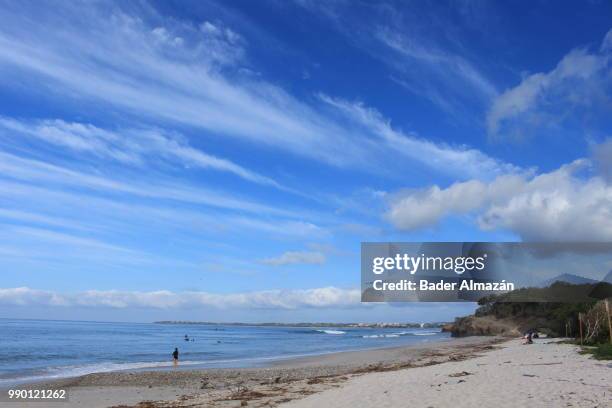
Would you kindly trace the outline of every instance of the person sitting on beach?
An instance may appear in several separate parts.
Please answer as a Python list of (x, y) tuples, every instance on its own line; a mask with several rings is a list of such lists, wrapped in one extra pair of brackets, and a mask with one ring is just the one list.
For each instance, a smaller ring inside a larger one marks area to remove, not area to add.
[(172, 353), (174, 365), (176, 365), (178, 364), (179, 354), (178, 348), (175, 348), (174, 352)]
[(534, 332), (530, 331), (524, 336), (525, 342), (522, 344), (533, 344), (532, 335), (533, 337), (533, 333)]

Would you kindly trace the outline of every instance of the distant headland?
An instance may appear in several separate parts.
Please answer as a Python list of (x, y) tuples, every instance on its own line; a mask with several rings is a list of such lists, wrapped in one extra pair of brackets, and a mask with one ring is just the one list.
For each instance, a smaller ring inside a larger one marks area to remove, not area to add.
[(395, 322), (387, 323), (341, 323), (319, 322), (278, 323), (274, 323), (270, 322), (266, 323), (253, 323), (233, 322), (229, 323), (211, 322), (187, 321), (180, 321), (166, 320), (164, 321), (155, 321), (154, 324), (196, 325), (233, 326), (254, 326), (299, 327), (341, 327), (348, 328), (352, 327), (357, 328), (440, 328), (449, 323), (447, 322), (411, 323), (399, 323)]

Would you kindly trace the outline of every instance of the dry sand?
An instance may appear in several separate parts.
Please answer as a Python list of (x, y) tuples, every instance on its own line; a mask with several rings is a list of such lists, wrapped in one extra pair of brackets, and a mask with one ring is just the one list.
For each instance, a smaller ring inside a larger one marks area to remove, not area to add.
[(329, 407), (342, 408), (375, 407), (379, 408), (392, 407), (531, 407), (612, 407), (612, 363), (595, 360), (585, 355), (578, 354), (576, 346), (547, 341), (540, 341), (531, 345), (522, 345), (519, 339), (504, 344), (502, 348), (472, 359), (392, 372), (376, 373), (355, 377), (347, 381), (339, 388), (325, 391), (300, 400), (281, 405), (281, 408), (312, 408)]
[(266, 368), (129, 372), (94, 374), (47, 384), (32, 385), (33, 388), (49, 387), (66, 388), (70, 394), (70, 402), (53, 404), (36, 402), (28, 404), (0, 403), (8, 407), (61, 408), (84, 407), (92, 408), (121, 407), (160, 408), (165, 407), (269, 407), (296, 408), (317, 407), (473, 407), (477, 406), (514, 407), (522, 405), (532, 407), (597, 407), (612, 406), (612, 363), (598, 361), (577, 353), (576, 347), (543, 340), (525, 347), (515, 340), (502, 342), (499, 338), (467, 338), (423, 345), (388, 349), (341, 353), (279, 362)]

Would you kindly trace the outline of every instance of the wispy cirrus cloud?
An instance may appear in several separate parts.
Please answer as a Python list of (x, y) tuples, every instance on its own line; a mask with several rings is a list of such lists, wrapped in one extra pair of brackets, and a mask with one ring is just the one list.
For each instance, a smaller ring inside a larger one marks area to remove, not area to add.
[(190, 146), (186, 138), (165, 134), (162, 130), (154, 128), (134, 129), (124, 129), (117, 131), (110, 131), (85, 123), (67, 122), (59, 119), (51, 120), (34, 120), (22, 121), (0, 116), (0, 137), (3, 133), (5, 138), (15, 140), (19, 137), (26, 136), (79, 153), (87, 153), (105, 159), (113, 160), (126, 164), (143, 165), (149, 158), (163, 159), (185, 165), (195, 166), (206, 169), (228, 172), (250, 181), (266, 185), (281, 187), (277, 182), (265, 176), (256, 173), (228, 160), (211, 155)]
[[(321, 2), (299, 1), (298, 5), (316, 15), (327, 19), (357, 48), (363, 50), (390, 68), (389, 79), (417, 96), (425, 98), (446, 113), (463, 121), (469, 117), (472, 121), (480, 117), (480, 111), (487, 107), (492, 99), (498, 95), (497, 87), (482, 70), (483, 61), (476, 60), (469, 52), (468, 40), (463, 37), (466, 27), (479, 30), (484, 28), (484, 19), (476, 14), (486, 14), (486, 21), (492, 17), (493, 12), (484, 13), (485, 6), (479, 7), (480, 13), (463, 4), (430, 4), (426, 7), (402, 7), (390, 2), (353, 4), (349, 2)], [(465, 104), (476, 105), (478, 115), (466, 108)]]
[[(28, 2), (8, 4), (0, 10), (0, 53), (1, 85), (9, 89), (19, 82), (25, 98), (42, 93), (67, 115), (46, 114), (43, 119), (0, 117), (3, 136), (0, 157), (0, 236), (13, 241), (0, 245), (0, 253), (10, 255), (12, 287), (27, 284), (19, 273), (32, 264), (70, 276), (86, 268), (93, 273), (107, 269), (114, 280), (132, 272), (138, 278), (157, 271), (184, 273), (190, 282), (199, 280), (201, 273), (245, 269), (244, 260), (261, 259), (261, 247), (244, 243), (261, 239), (265, 253), (277, 254), (275, 239), (294, 240), (299, 249), (307, 238), (325, 240), (342, 227), (346, 236), (367, 228), (333, 211), (335, 206), (323, 198), (307, 208), (295, 202), (309, 194), (309, 181), (301, 178), (312, 165), (327, 165), (376, 173), (414, 166), (456, 178), (491, 177), (515, 171), (515, 167), (470, 147), (432, 142), (414, 132), (399, 131), (378, 109), (326, 95), (298, 97), (266, 77), (243, 74), (249, 67), (249, 40), (236, 28), (216, 19), (180, 20), (160, 16), (150, 4), (100, 3), (55, 4), (52, 8)], [(4, 289), (0, 297), (6, 304), (168, 308), (197, 307), (280, 308), (340, 307), (358, 305), (359, 291), (331, 288), (222, 294), (182, 291), (82, 291), (70, 294), (25, 288)], [(288, 251), (258, 264), (256, 273), (275, 265), (305, 264), (318, 266), (326, 262), (326, 251), (312, 248), (306, 251)], [(486, 85), (467, 62), (437, 51), (437, 61), (447, 69), (462, 69), (462, 78), (485, 93)], [(211, 189), (209, 176), (174, 168), (186, 166), (234, 175), (250, 182)], [(288, 190), (273, 178), (249, 167), (257, 161), (295, 181), (302, 195), (282, 195)], [(285, 168), (303, 160), (308, 163), (295, 174)], [(166, 287), (161, 274), (152, 278), (151, 287)], [(434, 64), (424, 55), (411, 55), (422, 63)], [(224, 287), (211, 278), (211, 290)], [(56, 283), (48, 280), (39, 287), (53, 287)], [(277, 187), (261, 193), (260, 185)], [(39, 24), (28, 24), (34, 15)], [(229, 155), (215, 153), (215, 147)]]
[[(0, 30), (0, 64), (17, 76), (27, 75), (31, 84), (37, 89), (41, 87), (69, 102), (78, 94), (78, 98), (96, 102), (103, 102), (150, 120), (186, 125), (257, 145), (280, 149), (337, 165), (353, 164), (366, 153), (361, 144), (355, 144), (340, 126), (272, 84), (239, 75), (242, 59), (226, 57), (227, 52), (243, 46), (233, 43), (236, 32), (205, 21), (198, 28), (189, 24), (166, 20), (156, 15), (155, 10), (145, 5), (143, 14), (153, 16), (148, 20), (133, 17), (116, 4), (79, 6), (63, 9), (60, 4), (54, 9), (24, 3), (4, 8), (0, 13), (0, 18), (6, 22)], [(26, 31), (24, 8), (33, 7), (41, 23)], [(208, 46), (211, 37), (222, 36), (227, 47), (222, 52)], [(229, 66), (219, 66), (220, 61)]]
[(326, 257), (324, 253), (317, 251), (287, 251), (276, 257), (268, 258), (261, 260), (262, 263), (274, 266), (280, 266), (296, 264), (313, 264), (320, 265), (325, 263)]
[[(327, 227), (297, 216), (286, 218), (278, 215), (271, 217), (264, 214), (243, 214), (232, 211), (195, 208), (188, 203), (164, 202), (157, 199), (149, 200), (118, 200), (113, 197), (103, 197), (83, 191), (58, 191), (44, 187), (0, 180), (0, 223), (7, 224), (29, 225), (52, 230), (58, 229), (72, 231), (89, 231), (93, 233), (117, 234), (126, 229), (132, 230), (134, 235), (145, 231), (145, 234), (186, 234), (196, 241), (208, 236), (239, 236), (257, 233), (264, 233), (271, 237), (316, 238), (327, 237)], [(26, 203), (16, 207), (14, 203)]]
[[(26, 222), (39, 224), (56, 227), (66, 227), (72, 229), (83, 230), (87, 230), (87, 227), (66, 217), (58, 217), (34, 212), (26, 211), (22, 209), (6, 208), (0, 208), (0, 220), (4, 219), (15, 220), (22, 222)], [(2, 191), (2, 184), (0, 181), (0, 191)]]
[(79, 306), (90, 307), (101, 307), (120, 308), (138, 307), (162, 309), (210, 307), (220, 309), (236, 308), (241, 309), (277, 309), (358, 307), (360, 306), (360, 289), (345, 289), (330, 287), (296, 290), (272, 290), (240, 293), (218, 294), (203, 292), (174, 292), (165, 290), (148, 292), (124, 291), (108, 290), (110, 291), (91, 290), (69, 294), (43, 290), (32, 289), (28, 287), (0, 288), (0, 304), (24, 306), (35, 305), (73, 307)]
[(248, 211), (290, 216), (292, 212), (230, 196), (224, 193), (210, 190), (204, 188), (183, 183), (177, 183), (167, 179), (166, 183), (161, 182), (141, 184), (85, 172), (28, 158), (21, 157), (0, 151), (0, 168), (3, 177), (7, 177), (23, 181), (64, 186), (73, 186), (93, 190), (124, 194), (147, 198), (172, 200), (234, 210)]
[[(394, 52), (395, 58), (391, 57), (386, 58), (390, 65), (394, 65), (405, 78), (396, 82), (428, 98), (432, 102), (446, 110), (455, 102), (451, 99), (448, 91), (452, 90), (453, 98), (458, 99), (466, 98), (465, 94), (472, 94), (482, 101), (487, 102), (498, 95), (496, 87), (476, 66), (462, 55), (428, 44), (424, 45), (427, 41), (414, 35), (403, 33), (398, 29), (380, 28), (373, 35), (382, 44)], [(420, 78), (414, 78), (415, 66), (420, 67), (419, 72)]]
[[(271, 82), (239, 74), (248, 63), (247, 41), (240, 34), (219, 22), (204, 21), (198, 25), (166, 19), (159, 16), (153, 8), (143, 5), (145, 18), (134, 18), (117, 3), (87, 7), (75, 5), (68, 10), (59, 5), (54, 10), (22, 2), (0, 10), (0, 18), (8, 23), (0, 27), (0, 65), (17, 78), (27, 76), (32, 93), (42, 89), (69, 104), (79, 101), (102, 103), (145, 121), (168, 125), (178, 125), (205, 131), (200, 137), (220, 136), (245, 142), (244, 148), (252, 147), (279, 150), (336, 166), (359, 168), (374, 172), (379, 171), (390, 148), (378, 146), (378, 136), (366, 128), (356, 135), (353, 126), (328, 114), (326, 105), (301, 101)], [(226, 159), (178, 145), (164, 134), (164, 141), (157, 138), (154, 144), (165, 144), (170, 153), (208, 168), (230, 172), (247, 179), (264, 184), (275, 184), (273, 180)], [(487, 88), (486, 82), (466, 63), (454, 63), (461, 74), (483, 89)], [(41, 23), (25, 30), (24, 11), (33, 6)], [(444, 170), (445, 151), (430, 149), (432, 160), (441, 164), (434, 168)], [(209, 45), (220, 41), (224, 46)], [(466, 149), (457, 148), (459, 156)], [(123, 153), (115, 152), (116, 158)]]
[[(5, 223), (0, 213), (0, 251), (3, 255), (5, 264), (9, 265), (13, 260), (22, 265), (35, 265), (47, 268), (51, 265), (61, 264), (66, 268), (76, 263), (81, 263), (81, 269), (86, 270), (92, 267), (91, 262), (99, 266), (137, 268), (165, 264), (183, 268), (194, 265), (177, 259), (167, 259), (162, 256), (148, 252), (139, 248), (131, 248), (122, 244), (106, 241), (91, 230), (77, 229), (69, 230), (72, 224), (54, 225), (51, 229), (48, 224), (38, 225), (37, 221), (30, 218), (24, 218), (29, 224), (17, 224)], [(23, 213), (18, 217), (12, 220), (24, 220)]]
[(406, 133), (393, 128), (389, 120), (384, 118), (377, 110), (370, 108), (359, 102), (351, 102), (321, 94), (320, 99), (349, 117), (355, 123), (361, 124), (378, 143), (383, 145), (393, 152), (409, 159), (413, 162), (418, 162), (420, 166), (428, 167), (441, 173), (445, 173), (465, 178), (473, 177), (486, 178), (495, 175), (516, 172), (521, 170), (513, 165), (493, 158), (476, 149), (472, 149), (466, 146), (453, 146), (442, 144), (437, 144), (429, 140), (420, 137), (414, 133)]

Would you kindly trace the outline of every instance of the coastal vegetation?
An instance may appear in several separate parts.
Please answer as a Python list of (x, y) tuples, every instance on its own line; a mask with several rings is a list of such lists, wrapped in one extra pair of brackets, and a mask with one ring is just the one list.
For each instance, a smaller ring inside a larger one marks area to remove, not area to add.
[[(582, 343), (592, 345), (609, 342), (610, 337), (607, 313), (603, 299), (612, 297), (612, 285), (605, 282), (577, 285), (561, 282), (556, 282), (545, 288), (523, 288), (505, 294), (493, 295), (478, 300), (479, 307), (472, 316), (457, 318), (454, 323), (445, 327), (455, 337), (475, 335), (494, 335), (519, 336), (529, 330), (536, 330), (551, 337), (566, 337), (579, 338), (582, 325)], [(566, 303), (569, 298), (573, 303)], [(606, 348), (600, 351), (605, 354)]]
[(595, 359), (600, 360), (612, 360), (612, 344), (608, 343), (603, 343), (592, 346), (585, 346), (581, 349), (583, 354), (592, 354)]

